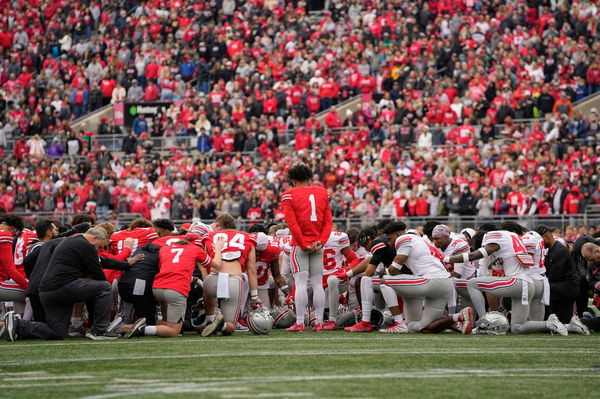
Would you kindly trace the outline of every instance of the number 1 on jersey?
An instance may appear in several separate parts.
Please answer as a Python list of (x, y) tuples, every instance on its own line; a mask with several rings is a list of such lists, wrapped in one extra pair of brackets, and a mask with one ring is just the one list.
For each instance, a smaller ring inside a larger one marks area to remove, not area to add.
[(309, 196), (309, 200), (311, 205), (311, 212), (310, 221), (317, 221), (316, 207), (316, 203), (315, 199), (314, 194), (310, 194)]

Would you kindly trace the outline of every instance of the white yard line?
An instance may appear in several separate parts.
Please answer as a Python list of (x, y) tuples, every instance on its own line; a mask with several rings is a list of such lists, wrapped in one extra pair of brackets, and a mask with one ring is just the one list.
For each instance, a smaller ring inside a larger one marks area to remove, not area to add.
[(373, 350), (355, 350), (351, 349), (344, 351), (330, 351), (324, 350), (302, 351), (271, 351), (216, 353), (203, 353), (179, 355), (160, 355), (138, 356), (108, 357), (68, 358), (58, 358), (39, 360), (33, 360), (0, 362), (0, 366), (10, 366), (67, 363), (109, 361), (123, 361), (161, 359), (211, 358), (218, 357), (274, 356), (278, 357), (285, 356), (320, 356), (324, 355), (335, 356), (376, 355), (442, 354), (449, 355), (512, 354), (600, 354), (600, 349), (584, 349), (580, 350), (572, 349), (558, 349), (554, 348), (544, 349), (515, 349), (515, 350), (495, 348), (483, 349), (463, 349), (457, 350), (451, 349), (429, 350), (391, 350), (384, 348)]
[(101, 385), (105, 386), (107, 382), (103, 381), (100, 382), (88, 381), (80, 382), (59, 382), (43, 383), (23, 384), (19, 384), (13, 385), (5, 383), (2, 384), (3, 389), (26, 389), (38, 387), (53, 387), (76, 386), (82, 386)]
[[(296, 382), (338, 380), (406, 378), (431, 378), (468, 377), (479, 376), (486, 377), (508, 376), (521, 377), (520, 371), (527, 373), (537, 372), (541, 374), (531, 374), (537, 378), (549, 376), (549, 371), (555, 372), (576, 371), (593, 371), (593, 369), (585, 368), (540, 368), (538, 369), (500, 369), (484, 370), (480, 369), (470, 370), (445, 370), (447, 369), (393, 373), (369, 374), (355, 374), (300, 376), (276, 377), (256, 378), (252, 380), (240, 379), (235, 380), (201, 383), (174, 384), (168, 387), (157, 387), (141, 389), (125, 389), (117, 392), (88, 396), (79, 399), (106, 399), (147, 394), (192, 392), (202, 392), (206, 389), (222, 386), (248, 385), (255, 384)], [(578, 375), (565, 375), (560, 373), (556, 375), (566, 378), (580, 377)], [(597, 377), (599, 375), (594, 373), (593, 375)]]
[(221, 398), (226, 399), (242, 399), (263, 398), (273, 398), (282, 397), (286, 398), (291, 397), (310, 397), (315, 396), (310, 392), (282, 392), (278, 393), (269, 393), (247, 394), (227, 394), (221, 395)]
[(81, 379), (90, 379), (95, 377), (88, 375), (46, 375), (44, 376), (38, 376), (18, 377), (2, 378), (0, 380), (7, 381), (26, 381), (47, 380), (58, 380)]
[[(109, 391), (118, 391), (97, 396), (87, 397), (97, 399), (129, 396), (153, 392), (164, 393), (189, 392), (228, 392), (245, 391), (249, 389), (247, 385), (252, 384), (304, 381), (385, 378), (397, 377), (413, 379), (468, 378), (495, 378), (499, 376), (521, 378), (568, 378), (596, 378), (600, 375), (595, 369), (583, 368), (536, 368), (530, 369), (523, 368), (519, 369), (469, 369), (465, 370), (435, 369), (411, 372), (364, 375), (349, 375), (269, 377), (258, 379), (254, 377), (239, 378), (233, 381), (229, 378), (206, 378), (178, 380), (114, 379), (108, 383), (105, 381), (55, 382), (11, 385), (9, 380), (2, 384), (5, 389), (26, 389), (34, 387), (54, 387), (92, 385), (101, 385)], [(127, 381), (131, 383), (137, 383), (145, 386), (124, 386), (120, 384)], [(227, 388), (219, 388), (219, 386), (227, 386)], [(239, 387), (229, 385), (244, 385)], [(110, 383), (119, 383), (114, 386)], [(255, 394), (251, 397), (260, 397)]]
[[(195, 339), (177, 338), (156, 340), (140, 339), (128, 340), (122, 339), (118, 340), (96, 341), (72, 340), (68, 342), (44, 343), (36, 343), (22, 342), (10, 345), (12, 347), (41, 347), (64, 346), (89, 345), (94, 346), (111, 345), (133, 345), (170, 344), (187, 343), (215, 345), (220, 343), (225, 344), (232, 342), (242, 342), (246, 343), (263, 342), (296, 342), (300, 341), (305, 342), (316, 341), (357, 341), (362, 339), (369, 341), (423, 341), (424, 335), (402, 336), (385, 336), (370, 334), (351, 334), (347, 337), (293, 337), (285, 338), (253, 337), (249, 336), (243, 337), (213, 337), (205, 339)], [(527, 337), (526, 341), (559, 342), (563, 343), (568, 342), (574, 343), (590, 339), (589, 337), (581, 336), (568, 337), (568, 340), (564, 340), (560, 337), (549, 337)], [(452, 337), (437, 336), (433, 337), (433, 341), (448, 341), (463, 342), (461, 336), (457, 334)], [(490, 341), (499, 337), (489, 336), (469, 336), (468, 341), (479, 340)]]

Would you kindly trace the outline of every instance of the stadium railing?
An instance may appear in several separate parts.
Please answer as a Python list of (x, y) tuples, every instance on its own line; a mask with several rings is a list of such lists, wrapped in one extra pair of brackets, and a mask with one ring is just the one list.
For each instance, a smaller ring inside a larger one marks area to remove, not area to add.
[[(528, 215), (524, 216), (514, 215), (507, 215), (486, 217), (474, 216), (430, 216), (398, 218), (406, 223), (409, 228), (416, 228), (431, 220), (435, 220), (448, 225), (455, 231), (467, 228), (476, 228), (484, 223), (492, 223), (498, 225), (507, 220), (515, 221), (530, 229), (542, 224), (563, 230), (567, 226), (600, 226), (600, 213), (587, 212), (589, 213), (566, 215)], [(346, 218), (333, 218), (334, 223), (341, 232), (353, 227), (362, 228), (375, 224), (383, 218), (370, 218), (353, 216)], [(58, 219), (61, 223), (69, 223), (73, 213), (37, 212), (13, 212), (23, 217), (26, 223), (32, 225), (39, 219), (48, 218)], [(103, 217), (99, 217), (98, 221), (107, 221), (119, 226), (127, 225), (133, 220), (142, 216), (138, 214), (128, 213), (117, 214), (110, 211)], [(237, 229), (246, 230), (257, 223), (280, 222), (280, 220), (262, 219), (257, 220), (237, 219)], [(191, 220), (172, 220), (177, 226), (195, 221), (201, 221), (199, 219)], [(212, 223), (213, 220), (202, 220), (203, 223)]]

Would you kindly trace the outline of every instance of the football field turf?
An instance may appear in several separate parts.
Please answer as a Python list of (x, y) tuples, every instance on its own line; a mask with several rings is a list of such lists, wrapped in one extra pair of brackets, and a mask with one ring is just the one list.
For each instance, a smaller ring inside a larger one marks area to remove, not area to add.
[(600, 333), (589, 336), (573, 335), (566, 337), (538, 334), (527, 336), (464, 336), (452, 334), (416, 335), (351, 334), (342, 332), (320, 333), (307, 332), (296, 334), (273, 330), (268, 336), (254, 336), (249, 333), (237, 333), (232, 337), (202, 338), (194, 334), (175, 339), (143, 338), (103, 342), (75, 339), (58, 342), (28, 341), (0, 344), (0, 398), (67, 398), (215, 398), (224, 399), (247, 398), (564, 398), (591, 398), (600, 396)]

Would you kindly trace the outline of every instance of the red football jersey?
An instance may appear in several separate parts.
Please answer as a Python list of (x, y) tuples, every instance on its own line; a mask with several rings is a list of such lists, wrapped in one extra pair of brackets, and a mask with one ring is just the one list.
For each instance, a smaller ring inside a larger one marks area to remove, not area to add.
[(37, 234), (34, 230), (24, 229), (21, 235), (17, 240), (15, 248), (14, 259), (14, 263), (16, 268), (24, 274), (24, 260), (27, 254), (27, 250), (30, 246), (39, 241)]
[(269, 237), (269, 242), (267, 246), (264, 251), (256, 252), (256, 258), (257, 280), (259, 287), (265, 285), (268, 281), (270, 273), (270, 266), (274, 261), (278, 259), (281, 249), (276, 241), (273, 237)]
[(299, 245), (303, 250), (314, 242), (319, 241), (324, 245), (329, 238), (332, 228), (332, 217), (327, 190), (321, 187), (306, 187), (296, 187), (286, 190), (282, 196), (282, 201), (285, 218), (290, 230), (292, 237), (292, 245)]
[(185, 241), (185, 240), (184, 236), (178, 235), (180, 236), (166, 236), (155, 239), (157, 240), (152, 241), (152, 244), (156, 245), (160, 247), (169, 246), (180, 241)]
[(21, 272), (15, 268), (12, 250), (13, 235), (8, 231), (2, 230), (0, 233), (0, 283), (10, 279), (14, 280), (21, 288), (26, 289), (28, 288), (28, 283), (23, 272)]
[(192, 277), (196, 263), (200, 263), (201, 265), (206, 267), (210, 265), (211, 259), (204, 250), (197, 246), (192, 244), (180, 244), (175, 243), (162, 247), (159, 253), (159, 272), (154, 278), (153, 288), (168, 289), (174, 290), (188, 297)]
[[(245, 272), (245, 264), (252, 249), (256, 244), (256, 239), (249, 233), (232, 230), (219, 230), (221, 231), (210, 232), (202, 237), (202, 244), (208, 254), (212, 257), (214, 257), (214, 243), (217, 237), (226, 237), (226, 242), (222, 250), (221, 258), (225, 261), (233, 261), (237, 260), (242, 266), (242, 271)], [(210, 272), (209, 268), (206, 269)]]
[(123, 242), (128, 238), (132, 238), (134, 241), (132, 252), (136, 252), (134, 251), (159, 237), (154, 228), (148, 228), (136, 228), (132, 230), (123, 230), (115, 233), (111, 236), (109, 249), (112, 254), (117, 254), (121, 252), (123, 248)]

